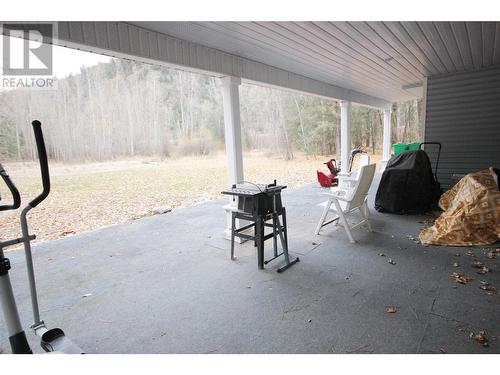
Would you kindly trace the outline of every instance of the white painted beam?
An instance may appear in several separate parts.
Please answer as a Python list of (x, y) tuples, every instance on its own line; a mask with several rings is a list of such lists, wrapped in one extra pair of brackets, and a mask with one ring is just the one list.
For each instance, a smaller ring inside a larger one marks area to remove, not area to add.
[(214, 75), (218, 77), (229, 76), (239, 77), (248, 81), (274, 86), (331, 99), (351, 101), (362, 105), (378, 108), (389, 108), (390, 104), (388, 101), (345, 88), (333, 85), (236, 55), (230, 54), (219, 50), (164, 34), (152, 31), (124, 22), (58, 22), (58, 37), (54, 42), (59, 45), (112, 56), (130, 59)]
[(391, 152), (391, 109), (385, 109), (383, 112), (383, 150), (382, 159), (381, 163), (384, 168), (390, 158)]
[(351, 102), (347, 101), (343, 101), (340, 103), (341, 111), (341, 131), (340, 135), (341, 141), (340, 149), (341, 161), (341, 175), (348, 175), (349, 156), (351, 147), (350, 134), (350, 120)]

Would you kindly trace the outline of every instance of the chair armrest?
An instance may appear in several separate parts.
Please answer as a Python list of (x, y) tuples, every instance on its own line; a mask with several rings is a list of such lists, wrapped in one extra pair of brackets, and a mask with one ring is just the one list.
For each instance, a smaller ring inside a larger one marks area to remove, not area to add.
[(332, 194), (332, 196), (335, 200), (336, 199), (340, 201), (349, 202), (352, 200), (347, 197), (337, 196)]
[(344, 181), (357, 181), (357, 179), (358, 178), (354, 177), (348, 176), (350, 177), (339, 177), (339, 180)]
[[(345, 190), (340, 190), (334, 193), (329, 193), (330, 197), (341, 201), (348, 202), (352, 199), (349, 198), (349, 191)], [(341, 191), (343, 194), (344, 195), (339, 194)]]
[(330, 192), (326, 192), (320, 193), (323, 195), (331, 196), (335, 196), (335, 197), (349, 194), (350, 190), (348, 189), (344, 189), (337, 187), (336, 186), (334, 191), (332, 187)]

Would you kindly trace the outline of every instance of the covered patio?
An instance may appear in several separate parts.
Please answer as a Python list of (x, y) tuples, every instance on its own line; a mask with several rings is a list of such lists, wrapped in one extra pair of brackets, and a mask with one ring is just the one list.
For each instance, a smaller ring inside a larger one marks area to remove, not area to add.
[[(322, 189), (313, 184), (283, 192), (283, 199), (289, 213), (289, 242), (291, 255), (300, 256), (300, 262), (282, 274), (276, 273), (277, 263), (271, 263), (262, 271), (258, 271), (255, 249), (249, 242), (236, 247), (237, 261), (230, 261), (229, 243), (216, 228), (225, 224), (220, 209), (223, 199), (157, 216), (148, 217), (81, 235), (41, 244), (34, 249), (42, 315), (47, 323), (62, 326), (70, 337), (89, 353), (499, 353), (498, 339), (500, 323), (498, 295), (488, 295), (478, 287), (481, 280), (500, 285), (500, 260), (485, 259), (483, 247), (471, 250), (476, 257), (487, 264), (492, 271), (485, 276), (476, 275), (464, 248), (424, 247), (414, 241), (428, 216), (399, 216), (372, 212), (373, 234), (363, 229), (354, 231), (357, 244), (350, 244), (342, 228), (326, 227), (320, 236), (313, 235), (321, 211)], [(23, 251), (8, 252), (15, 273), (11, 273), (23, 321), (30, 322), (30, 303), (25, 271)], [(461, 271), (473, 276), (474, 280), (465, 286), (452, 282), (453, 262), (459, 262)], [(469, 339), (470, 333), (485, 330), (488, 334), (490, 347), (484, 347)], [(0, 350), (9, 352), (7, 335), (3, 327), (0, 331)], [(33, 350), (41, 351), (35, 337), (29, 334)], [(370, 208), (378, 182), (374, 181), (370, 198)], [(384, 312), (387, 306), (396, 307), (394, 315)], [(272, 256), (270, 247), (265, 257)]]
[[(227, 198), (36, 246), (34, 253), (43, 315), (47, 322), (57, 322), (87, 353), (499, 353), (500, 318), (498, 294), (488, 294), (479, 288), (481, 280), (500, 285), (498, 259), (486, 259), (484, 247), (473, 248), (469, 256), (466, 248), (424, 247), (415, 240), (428, 217), (392, 215), (375, 212), (373, 202), (380, 174), (371, 185), (369, 204), (373, 233), (358, 228), (353, 233), (357, 242), (351, 245), (342, 230), (329, 226), (317, 237), (313, 231), (321, 214), (322, 190), (314, 184), (284, 191), (283, 198), (288, 214), (290, 252), (301, 261), (280, 275), (273, 263), (258, 271), (255, 250), (251, 241), (236, 246), (236, 262), (229, 259), (230, 214), (235, 204)], [(66, 47), (199, 72), (220, 78), (223, 100), (228, 186), (245, 181), (240, 119), (239, 86), (242, 81), (286, 89), (341, 102), (341, 164), (347, 166), (350, 148), (350, 109), (353, 104), (378, 108), (383, 114), (383, 165), (391, 156), (391, 108), (394, 101), (424, 98), (425, 140), (444, 144), (438, 178), (445, 189), (451, 186), (454, 177), (500, 164), (498, 116), (500, 112), (500, 22), (161, 22), (57, 22), (58, 38), (52, 42)], [(23, 322), (30, 321), (29, 294), (25, 279), (23, 253), (15, 250), (8, 254), (15, 272), (11, 273)], [(456, 284), (451, 277), (459, 262), (461, 271), (475, 276), (467, 285)], [(485, 263), (492, 272), (477, 276), (470, 264), (475, 257)], [(468, 338), (471, 332), (487, 331), (489, 346), (485, 347)], [(7, 332), (0, 328), (1, 351), (8, 352)], [(395, 313), (385, 312), (386, 307), (395, 307)]]

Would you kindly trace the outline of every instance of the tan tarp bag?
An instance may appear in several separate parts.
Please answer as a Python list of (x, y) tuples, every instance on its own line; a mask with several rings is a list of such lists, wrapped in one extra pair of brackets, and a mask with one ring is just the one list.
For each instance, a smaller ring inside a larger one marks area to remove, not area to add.
[(475, 173), (466, 174), (451, 190), (444, 193), (439, 200), (439, 205), (444, 211), (436, 220), (433, 226), (422, 230), (419, 237), (422, 244), (429, 245), (467, 246), (492, 244), (500, 240), (500, 194), (498, 187), (496, 175), (491, 168)]

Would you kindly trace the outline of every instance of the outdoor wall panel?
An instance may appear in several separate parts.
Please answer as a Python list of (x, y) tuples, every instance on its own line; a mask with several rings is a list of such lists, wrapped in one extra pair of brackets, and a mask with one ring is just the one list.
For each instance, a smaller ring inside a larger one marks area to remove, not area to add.
[[(427, 88), (425, 142), (441, 142), (443, 147), (438, 173), (438, 178), (445, 189), (451, 187), (453, 174), (462, 175), (494, 166), (500, 169), (500, 66), (494, 66), (487, 69), (428, 77)], [(434, 147), (426, 149), (434, 163), (437, 154)]]

